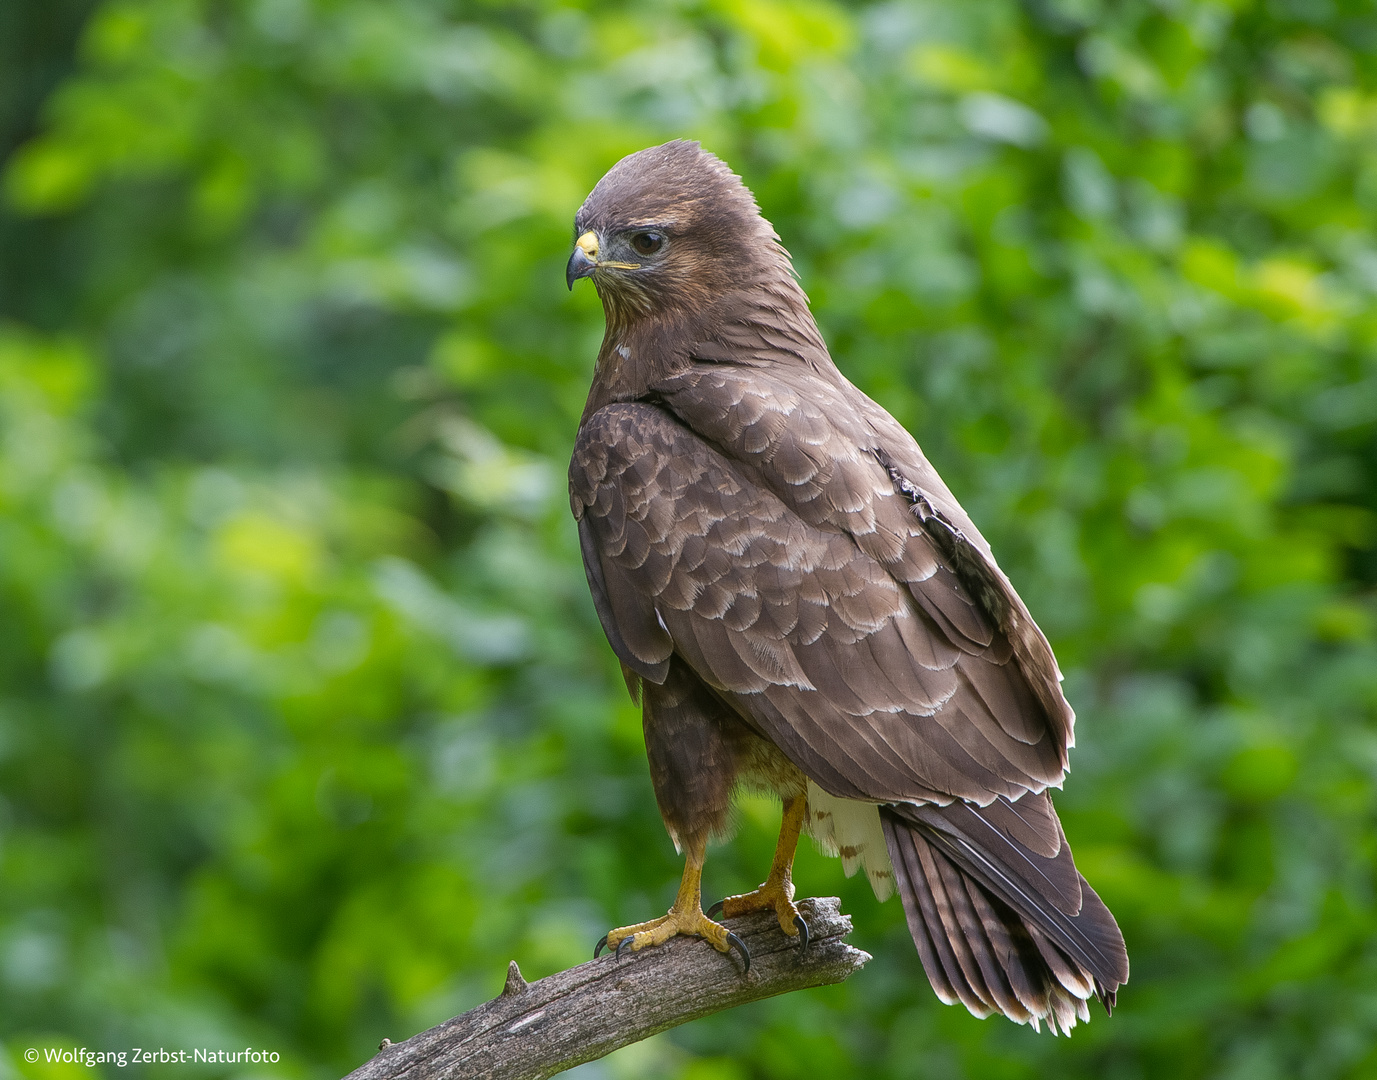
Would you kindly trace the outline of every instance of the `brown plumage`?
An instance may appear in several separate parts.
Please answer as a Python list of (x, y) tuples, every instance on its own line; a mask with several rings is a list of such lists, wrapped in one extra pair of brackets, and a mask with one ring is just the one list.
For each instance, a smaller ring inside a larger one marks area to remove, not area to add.
[[(737, 783), (765, 785), (785, 799), (786, 824), (772, 879), (736, 906), (775, 906), (788, 930), (791, 805), (822, 845), (868, 871), (880, 895), (897, 886), (924, 968), (939, 997), (972, 1010), (1069, 1031), (1093, 994), (1110, 1007), (1129, 970), (1122, 938), (1110, 913), (1078, 872), (1046, 790), (1063, 782), (1074, 726), (1051, 649), (977, 530), (905, 429), (846, 380), (832, 362), (777, 236), (738, 177), (695, 143), (674, 142), (626, 157), (602, 179), (578, 213), (568, 280), (592, 275), (604, 304), (608, 325), (570, 467), (571, 501), (595, 606), (643, 711), (652, 778), (668, 831), (700, 866), (705, 837), (723, 828)], [(697, 878), (686, 885), (672, 916), (696, 909)], [(699, 932), (724, 949), (721, 937), (681, 918), (676, 932)], [(630, 947), (655, 943), (640, 933)]]

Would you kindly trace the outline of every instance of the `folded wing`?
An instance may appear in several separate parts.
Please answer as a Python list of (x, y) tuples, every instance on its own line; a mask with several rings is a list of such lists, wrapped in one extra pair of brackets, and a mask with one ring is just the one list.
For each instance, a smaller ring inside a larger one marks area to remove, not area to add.
[[(1023, 676), (1008, 637), (979, 607), (877, 458), (860, 450), (845, 459), (828, 446), (829, 425), (816, 424), (774, 455), (769, 467), (805, 478), (818, 462), (831, 462), (829, 476), (796, 483), (788, 503), (750, 459), (737, 460), (664, 407), (634, 401), (606, 406), (582, 428), (571, 468), (571, 495), (595, 600), (610, 641), (629, 669), (658, 682), (674, 652), (822, 787), (841, 797), (883, 802), (971, 800), (983, 804), (1060, 782), (1065, 749)], [(778, 427), (775, 440), (816, 419), (809, 411)]]

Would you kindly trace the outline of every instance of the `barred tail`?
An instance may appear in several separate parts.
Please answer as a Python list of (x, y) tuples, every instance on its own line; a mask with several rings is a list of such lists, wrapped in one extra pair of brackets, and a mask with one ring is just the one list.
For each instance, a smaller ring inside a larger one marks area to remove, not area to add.
[(881, 808), (883, 830), (910, 930), (929, 980), (943, 1002), (964, 1004), (975, 1016), (984, 1017), (996, 1012), (1037, 1029), (1044, 1020), (1055, 1034), (1069, 1032), (1078, 1020), (1089, 1021), (1088, 998), (1095, 996), (1111, 1011), (1118, 987), (1128, 980), (1128, 960), (1122, 936), (1110, 911), (1075, 869), (1067, 842), (1046, 794), (1027, 794), (1014, 803), (1002, 798), (984, 808), (960, 801), (947, 806), (903, 804)]

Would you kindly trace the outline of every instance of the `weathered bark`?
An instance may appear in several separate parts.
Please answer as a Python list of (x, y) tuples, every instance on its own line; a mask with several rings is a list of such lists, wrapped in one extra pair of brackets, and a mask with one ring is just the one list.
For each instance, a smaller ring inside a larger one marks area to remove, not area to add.
[(504, 1080), (540, 1080), (677, 1025), (741, 1004), (799, 989), (843, 981), (871, 958), (841, 940), (851, 929), (850, 917), (841, 914), (838, 898), (800, 900), (799, 905), (813, 936), (806, 953), (800, 953), (797, 939), (783, 935), (772, 912), (755, 913), (729, 922), (751, 952), (751, 967), (744, 975), (738, 955), (719, 953), (699, 939), (681, 937), (617, 960), (611, 954), (528, 984), (513, 961), (509, 967), (506, 986), (499, 997), (401, 1043), (385, 1044), (379, 1053), (345, 1080), (469, 1080), (482, 1077)]

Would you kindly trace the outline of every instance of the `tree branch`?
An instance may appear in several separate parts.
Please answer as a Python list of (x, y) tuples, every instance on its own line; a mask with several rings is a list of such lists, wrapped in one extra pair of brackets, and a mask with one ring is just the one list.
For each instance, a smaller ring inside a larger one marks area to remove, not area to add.
[(610, 954), (529, 984), (524, 981), (514, 960), (509, 966), (506, 986), (499, 997), (399, 1044), (385, 1043), (379, 1054), (348, 1076), (345, 1080), (468, 1080), (485, 1076), (505, 1080), (540, 1080), (667, 1029), (737, 1005), (799, 989), (840, 982), (867, 962), (871, 956), (842, 942), (851, 929), (851, 918), (841, 914), (839, 898), (804, 899), (798, 904), (813, 936), (806, 953), (800, 954), (797, 939), (784, 936), (772, 912), (755, 913), (731, 921), (731, 927), (745, 942), (753, 959), (745, 975), (736, 954), (720, 954), (702, 940), (682, 937), (618, 960)]

